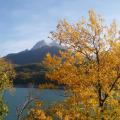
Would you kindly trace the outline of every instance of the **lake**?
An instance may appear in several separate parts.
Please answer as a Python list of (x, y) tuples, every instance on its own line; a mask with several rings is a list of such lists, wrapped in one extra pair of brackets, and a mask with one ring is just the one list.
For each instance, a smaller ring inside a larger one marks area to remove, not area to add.
[(42, 101), (44, 101), (44, 107), (48, 107), (51, 104), (65, 100), (64, 99), (64, 92), (63, 90), (49, 89), (41, 90), (37, 88), (15, 88), (11, 93), (7, 92), (5, 92), (5, 99), (7, 104), (9, 108), (9, 113), (7, 117), (6, 116), (6, 120), (16, 120), (16, 108), (23, 104), (25, 101), (26, 97), (30, 94), (32, 94), (33, 97), (37, 98)]

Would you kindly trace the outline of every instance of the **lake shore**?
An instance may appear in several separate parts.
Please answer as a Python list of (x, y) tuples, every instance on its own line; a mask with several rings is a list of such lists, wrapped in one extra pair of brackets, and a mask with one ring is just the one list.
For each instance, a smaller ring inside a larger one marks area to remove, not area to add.
[[(43, 88), (44, 87), (40, 88), (40, 83), (39, 85), (35, 85), (30, 83), (28, 84), (23, 84), (13, 85), (14, 88), (36, 88), (45, 89)], [(51, 87), (48, 86), (44, 88), (48, 89), (46, 88), (51, 89), (57, 89), (64, 90), (64, 86), (62, 84), (61, 86), (55, 87), (51, 86), (53, 87), (49, 86)]]

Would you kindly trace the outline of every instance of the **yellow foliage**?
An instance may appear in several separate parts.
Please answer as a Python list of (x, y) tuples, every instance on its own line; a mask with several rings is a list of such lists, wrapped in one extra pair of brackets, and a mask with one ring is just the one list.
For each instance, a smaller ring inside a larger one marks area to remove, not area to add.
[[(70, 92), (72, 96), (68, 100), (70, 104), (74, 103), (75, 106), (82, 104), (87, 116), (89, 116), (89, 119), (102, 119), (106, 116), (112, 116), (112, 113), (106, 112), (109, 107), (115, 110), (117, 114), (120, 114), (118, 109), (114, 108), (115, 104), (118, 104), (118, 99), (116, 100), (114, 96), (119, 97), (116, 91), (120, 89), (120, 83), (119, 85), (120, 75), (120, 35), (116, 25), (115, 21), (108, 27), (103, 23), (103, 19), (93, 11), (89, 11), (89, 20), (83, 20), (80, 22), (72, 25), (65, 20), (59, 22), (56, 31), (51, 33), (51, 38), (59, 42), (67, 48), (66, 52), (60, 52), (60, 56), (56, 56), (52, 57), (49, 53), (46, 57), (43, 62), (49, 70), (46, 75), (49, 78), (56, 81), (61, 84), (64, 84), (68, 93)], [(60, 111), (60, 115), (64, 116), (65, 112), (63, 110), (62, 113)], [(65, 118), (65, 119), (69, 119), (69, 114)], [(93, 112), (90, 112), (92, 108)]]
[(40, 108), (42, 104), (41, 102), (36, 102), (36, 105), (32, 108), (30, 110), (28, 114), (28, 116), (23, 120), (52, 120), (52, 117), (47, 115), (46, 114), (43, 110), (40, 109)]

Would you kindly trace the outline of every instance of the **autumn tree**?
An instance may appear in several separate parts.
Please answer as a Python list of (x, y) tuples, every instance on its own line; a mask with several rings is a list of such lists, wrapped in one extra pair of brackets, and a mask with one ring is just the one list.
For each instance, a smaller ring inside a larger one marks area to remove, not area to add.
[(7, 115), (8, 111), (7, 105), (5, 103), (4, 98), (4, 94), (5, 90), (11, 89), (13, 85), (12, 79), (15, 77), (15, 73), (13, 69), (13, 67), (10, 63), (3, 59), (0, 59), (0, 120), (4, 120), (5, 116)]
[(43, 104), (43, 102), (39, 101), (39, 99), (38, 98), (34, 98), (30, 92), (29, 95), (28, 94), (26, 101), (23, 103), (24, 104), (18, 107), (17, 108), (17, 120), (52, 120), (52, 117), (50, 116), (41, 108)]
[(28, 116), (27, 114), (26, 118), (23, 119), (25, 120), (53, 120), (51, 116), (47, 115), (47, 113), (43, 110), (40, 108), (42, 104), (40, 103), (42, 102), (38, 101), (34, 103), (36, 104), (29, 110)]
[[(61, 20), (58, 24), (55, 32), (51, 32), (50, 38), (58, 42), (66, 48), (66, 52), (60, 52), (60, 56), (54, 56), (52, 57), (49, 53), (44, 60), (44, 64), (49, 70), (46, 75), (49, 79), (57, 81), (59, 84), (63, 84), (65, 86), (65, 90), (67, 91), (69, 96), (65, 103), (69, 105), (67, 106), (63, 105), (61, 110), (59, 106), (55, 106), (55, 110), (59, 111), (59, 115), (63, 118), (67, 116), (66, 120), (73, 119), (112, 119), (120, 119), (120, 104), (119, 106), (120, 88), (120, 36), (115, 20), (108, 26), (105, 23), (102, 17), (98, 15), (92, 10), (90, 10), (88, 19), (82, 18), (80, 21), (74, 24), (70, 24), (67, 20)], [(71, 113), (75, 113), (75, 114), (71, 116)]]

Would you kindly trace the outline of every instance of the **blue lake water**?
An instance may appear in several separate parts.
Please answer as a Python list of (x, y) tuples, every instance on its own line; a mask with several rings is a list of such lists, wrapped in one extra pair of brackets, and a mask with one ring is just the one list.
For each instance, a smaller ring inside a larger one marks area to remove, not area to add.
[(7, 104), (9, 108), (9, 113), (7, 117), (6, 116), (6, 120), (16, 120), (16, 108), (23, 104), (25, 101), (27, 96), (30, 94), (34, 97), (40, 99), (38, 100), (44, 101), (44, 107), (48, 107), (51, 104), (55, 104), (53, 103), (59, 102), (64, 100), (64, 92), (63, 90), (49, 89), (42, 90), (35, 88), (15, 88), (11, 93), (7, 92), (5, 94), (5, 99)]

